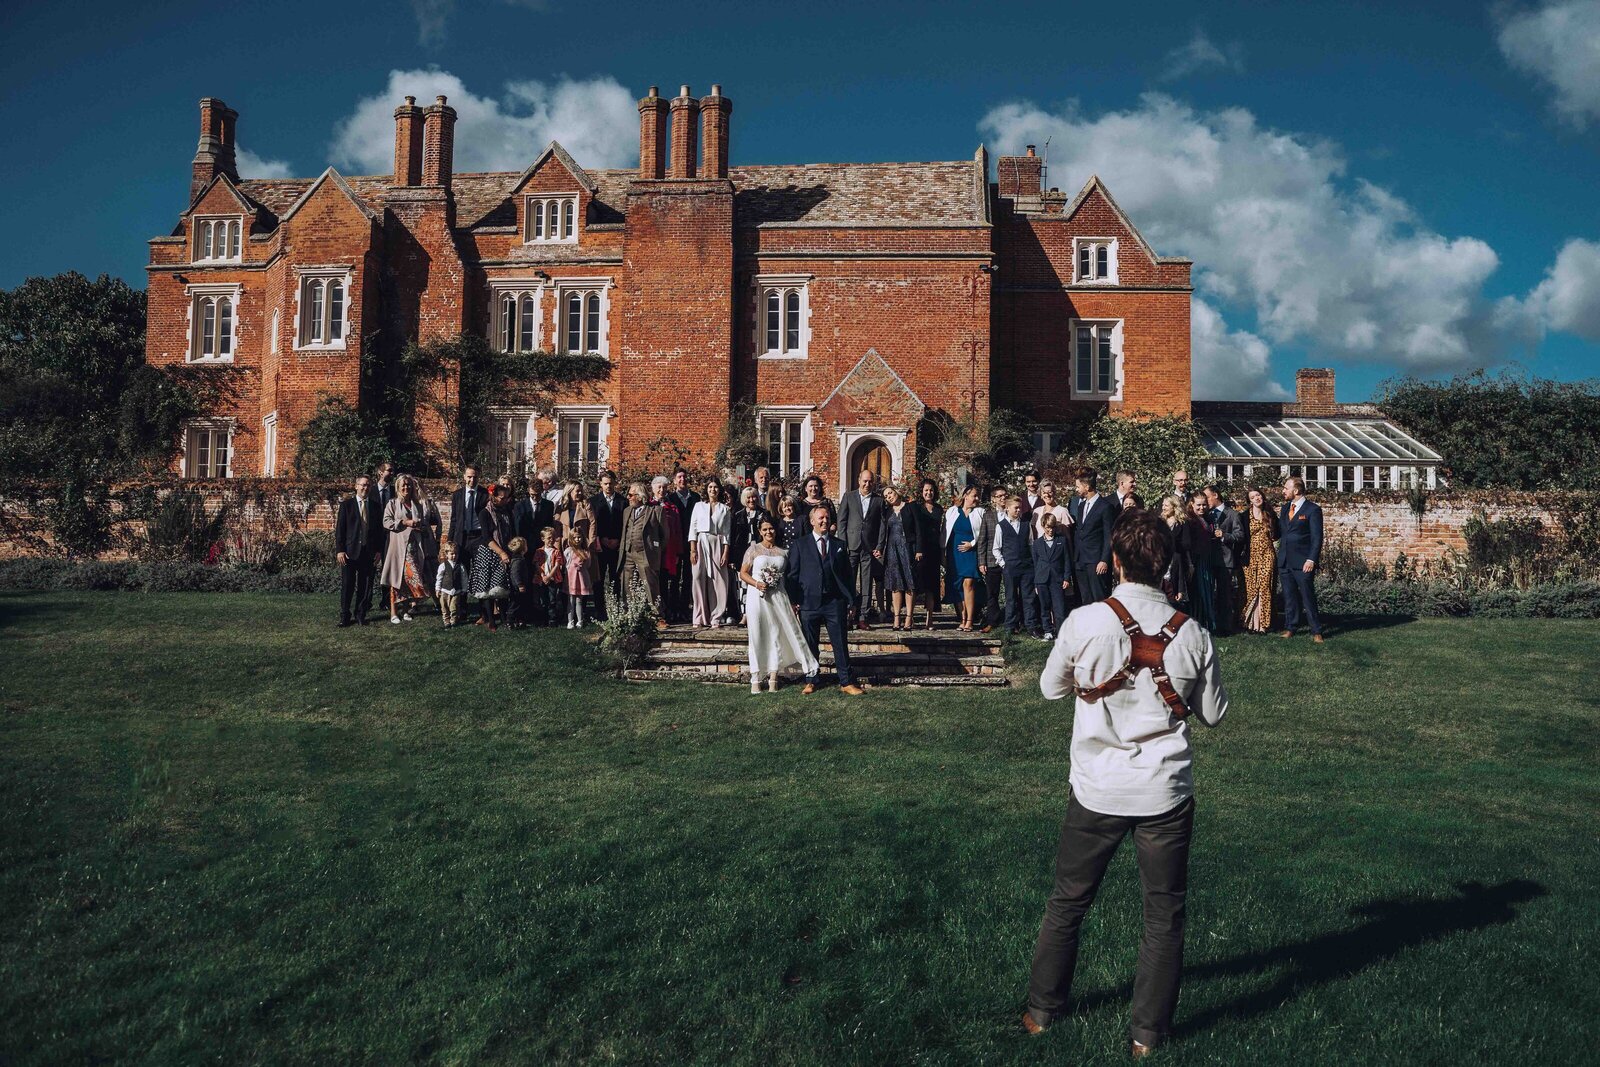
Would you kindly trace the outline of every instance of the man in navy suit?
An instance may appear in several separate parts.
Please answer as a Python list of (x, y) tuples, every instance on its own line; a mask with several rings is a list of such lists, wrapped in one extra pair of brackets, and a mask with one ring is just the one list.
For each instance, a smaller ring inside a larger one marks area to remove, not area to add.
[[(785, 580), (790, 599), (800, 619), (807, 643), (814, 655), (818, 653), (820, 629), (826, 625), (841, 690), (849, 695), (860, 695), (863, 691), (854, 684), (848, 654), (849, 612), (854, 602), (853, 574), (846, 544), (829, 533), (830, 515), (826, 507), (816, 506), (809, 514), (811, 533), (797, 538), (788, 551)], [(816, 678), (814, 674), (807, 676), (803, 694), (816, 692)]]
[(1005, 515), (996, 522), (994, 552), (1002, 561), (1006, 624), (1014, 635), (1023, 628), (1036, 637), (1042, 637), (1033, 595), (1032, 524), (1024, 516), (1024, 500), (1020, 495), (1007, 498)]
[(1082, 604), (1099, 602), (1109, 597), (1111, 586), (1111, 533), (1120, 512), (1115, 499), (1102, 497), (1096, 491), (1097, 476), (1095, 471), (1086, 468), (1076, 476), (1075, 483), (1078, 496), (1069, 507), (1076, 535), (1073, 550), (1073, 578)]
[(1040, 617), (1045, 640), (1051, 640), (1064, 624), (1067, 614), (1067, 591), (1070, 585), (1070, 562), (1068, 540), (1064, 527), (1058, 527), (1054, 513), (1045, 512), (1039, 519), (1038, 530), (1031, 547), (1033, 566), (1032, 578), (1040, 603)]
[(1284, 601), (1286, 629), (1279, 635), (1284, 638), (1292, 637), (1304, 614), (1314, 641), (1321, 644), (1324, 638), (1315, 595), (1314, 577), (1323, 543), (1323, 517), (1319, 505), (1305, 498), (1303, 479), (1291, 475), (1283, 484), (1284, 503), (1280, 513), (1281, 535), (1276, 559)]
[(376, 492), (371, 491), (371, 480), (364, 474), (355, 479), (354, 495), (342, 501), (337, 514), (334, 535), (334, 545), (341, 576), (340, 612), (338, 626), (344, 627), (354, 624), (367, 625), (375, 570), (381, 558), (377, 553), (377, 545), (386, 540)]

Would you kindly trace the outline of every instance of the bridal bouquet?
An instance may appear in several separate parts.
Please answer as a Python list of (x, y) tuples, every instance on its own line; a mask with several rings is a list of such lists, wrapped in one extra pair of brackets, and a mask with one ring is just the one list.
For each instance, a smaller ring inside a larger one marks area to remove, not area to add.
[(776, 559), (769, 557), (758, 561), (753, 569), (754, 576), (766, 586), (761, 595), (765, 597), (769, 595), (774, 587), (781, 581), (783, 573), (782, 563)]

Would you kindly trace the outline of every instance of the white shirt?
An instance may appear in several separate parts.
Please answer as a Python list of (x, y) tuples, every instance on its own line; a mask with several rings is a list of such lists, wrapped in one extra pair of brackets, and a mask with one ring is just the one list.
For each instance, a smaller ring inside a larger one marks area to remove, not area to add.
[(1086, 521), (1091, 509), (1097, 502), (1100, 496), (1096, 493), (1086, 497), (1080, 498), (1081, 502), (1079, 516), (1079, 521)]
[(709, 535), (725, 537), (729, 536), (731, 525), (731, 512), (728, 505), (722, 503), (710, 504), (704, 500), (694, 505), (689, 526), (688, 535), (691, 539), (701, 535)]
[[(1228, 702), (1211, 636), (1191, 618), (1165, 650), (1163, 662), (1175, 688), (1190, 709), (1191, 717), (1175, 722), (1147, 670), (1135, 673), (1133, 683), (1093, 704), (1075, 698), (1069, 779), (1074, 797), (1087, 809), (1105, 815), (1147, 816), (1165, 813), (1193, 795), (1189, 723), (1193, 718), (1215, 727), (1226, 713)], [(1039, 681), (1043, 697), (1054, 700), (1075, 694), (1074, 685), (1089, 687), (1103, 683), (1128, 661), (1132, 645), (1111, 608), (1096, 602), (1073, 611), (1059, 634)], [(1117, 585), (1112, 594), (1148, 634), (1158, 632), (1175, 610), (1159, 589), (1126, 582)]]
[(455, 585), (456, 567), (447, 561), (441, 561), (436, 576), (436, 588), (439, 593), (445, 595), (457, 595), (460, 591)]

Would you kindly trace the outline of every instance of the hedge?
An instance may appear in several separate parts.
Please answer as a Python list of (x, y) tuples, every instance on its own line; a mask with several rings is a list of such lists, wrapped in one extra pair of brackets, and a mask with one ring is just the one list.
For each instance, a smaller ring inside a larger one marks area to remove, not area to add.
[[(107, 561), (75, 562), (53, 558), (0, 559), (0, 590), (93, 590), (143, 592), (245, 592), (338, 594), (339, 571), (331, 566), (315, 570), (288, 570), (270, 574), (257, 569), (162, 561)], [(1518, 618), (1522, 617), (1600, 619), (1600, 583), (1583, 581), (1542, 584), (1525, 590), (1509, 589), (1466, 590), (1441, 582), (1396, 582), (1373, 578), (1350, 578), (1318, 584), (1319, 605), (1327, 616), (1380, 615), (1390, 616)]]

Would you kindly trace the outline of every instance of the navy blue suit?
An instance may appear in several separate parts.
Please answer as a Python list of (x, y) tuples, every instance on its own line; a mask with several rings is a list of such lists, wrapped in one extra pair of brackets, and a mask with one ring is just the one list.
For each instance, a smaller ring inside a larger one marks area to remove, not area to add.
[[(1085, 500), (1077, 496), (1068, 507), (1074, 522), (1075, 537), (1073, 555), (1074, 580), (1082, 603), (1086, 604), (1101, 601), (1109, 596), (1112, 583), (1111, 564), (1112, 545), (1111, 541), (1112, 529), (1121, 512), (1115, 495), (1101, 495), (1096, 497), (1086, 519), (1084, 515)], [(1106, 573), (1096, 572), (1099, 563), (1106, 564)]]
[[(854, 602), (855, 591), (848, 549), (843, 541), (831, 535), (826, 536), (826, 559), (818, 547), (815, 533), (808, 528), (789, 546), (785, 579), (786, 588), (792, 602), (799, 610), (801, 623), (808, 645), (814, 654), (818, 654), (820, 629), (826, 626), (833, 651), (839, 685), (845, 686), (853, 683), (848, 651), (848, 614)], [(810, 676), (807, 682), (815, 682), (815, 676)]]
[(1051, 541), (1036, 536), (1032, 545), (1033, 572), (1032, 577), (1040, 602), (1041, 626), (1050, 633), (1057, 633), (1065, 621), (1067, 613), (1067, 599), (1063, 584), (1071, 578), (1068, 538), (1059, 532)]
[(1319, 505), (1303, 498), (1294, 518), (1290, 519), (1291, 503), (1285, 503), (1280, 510), (1280, 537), (1277, 556), (1277, 563), (1284, 600), (1286, 630), (1292, 631), (1298, 627), (1303, 613), (1312, 634), (1322, 634), (1322, 627), (1317, 608), (1314, 579), (1316, 573), (1306, 573), (1303, 565), (1308, 561), (1319, 566), (1323, 540), (1323, 517)]
[(1027, 630), (1033, 632), (1038, 631), (1038, 616), (1033, 597), (1033, 564), (1030, 546), (1032, 539), (1032, 525), (1026, 516), (1018, 520), (1019, 530), (1012, 531), (1009, 518), (1003, 517), (996, 522), (994, 534), (1003, 566), (1003, 580), (1006, 625), (1014, 632), (1025, 623)]

